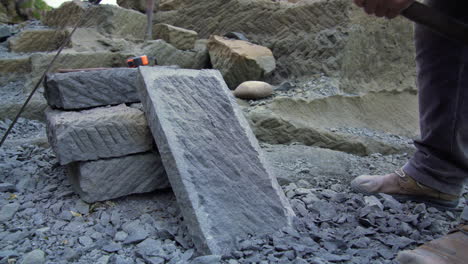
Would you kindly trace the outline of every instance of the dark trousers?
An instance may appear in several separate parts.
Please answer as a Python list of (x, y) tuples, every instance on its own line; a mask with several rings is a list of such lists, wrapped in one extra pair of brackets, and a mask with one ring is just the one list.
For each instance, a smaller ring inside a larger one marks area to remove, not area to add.
[[(410, 161), (404, 166), (404, 171), (418, 182), (447, 194), (459, 195), (463, 189), (464, 183), (468, 177), (468, 47), (443, 37), (422, 26), (417, 25), (415, 30), (416, 48), (416, 56), (418, 75), (419, 103), (421, 139), (414, 141), (417, 151)], [(468, 0), (428, 0), (427, 4), (439, 10), (468, 24)]]

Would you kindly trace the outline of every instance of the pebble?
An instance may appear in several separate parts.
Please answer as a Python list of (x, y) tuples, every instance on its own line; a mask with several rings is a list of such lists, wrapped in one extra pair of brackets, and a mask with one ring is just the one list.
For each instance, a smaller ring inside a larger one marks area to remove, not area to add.
[(128, 236), (128, 234), (126, 232), (122, 231), (118, 231), (115, 235), (114, 240), (120, 242), (125, 240)]
[(45, 254), (42, 250), (38, 249), (37, 249), (30, 252), (25, 255), (21, 264), (41, 264), (45, 263)]
[(5, 222), (11, 220), (18, 210), (20, 206), (20, 204), (18, 203), (10, 203), (3, 206), (0, 211), (0, 222)]
[(85, 247), (89, 247), (93, 245), (93, 241), (92, 238), (91, 238), (87, 236), (80, 236), (78, 239), (79, 243)]
[(103, 247), (102, 246), (102, 251), (103, 250), (110, 253), (116, 252), (122, 249), (122, 245), (114, 242), (112, 242), (108, 244)]
[(217, 255), (208, 255), (206, 256), (201, 256), (194, 259), (189, 263), (193, 264), (216, 264), (221, 263), (221, 256)]
[(16, 192), (18, 191), (15, 185), (8, 183), (0, 183), (0, 192)]

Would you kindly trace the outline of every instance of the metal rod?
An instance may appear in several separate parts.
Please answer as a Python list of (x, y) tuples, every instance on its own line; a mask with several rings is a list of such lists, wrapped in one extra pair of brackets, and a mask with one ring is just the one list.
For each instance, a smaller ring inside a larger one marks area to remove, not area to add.
[(403, 16), (415, 22), (426, 26), (436, 32), (452, 40), (460, 42), (461, 44), (468, 45), (468, 25), (465, 24), (453, 18), (448, 16), (437, 10), (428, 6), (418, 2), (414, 2), (413, 4), (402, 12)]
[(76, 30), (83, 21), (86, 16), (87, 16), (90, 9), (89, 7), (88, 7), (79, 20), (76, 24), (72, 31), (65, 40), (64, 40), (56, 54), (46, 69), (30, 94), (24, 103), (7, 130), (3, 136), (0, 142), (0, 147), (2, 147), (7, 138), (14, 126), (17, 122), (20, 116), (25, 109), (28, 104), (44, 79), (46, 75), (49, 71), (64, 48), (68, 43), (71, 39), (72, 36)]

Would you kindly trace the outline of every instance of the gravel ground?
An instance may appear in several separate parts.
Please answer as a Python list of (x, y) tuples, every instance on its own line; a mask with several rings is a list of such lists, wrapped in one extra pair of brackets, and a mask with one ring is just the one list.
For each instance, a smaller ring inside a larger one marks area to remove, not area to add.
[[(0, 149), (0, 263), (10, 263), (14, 260), (23, 261), (31, 259), (40, 262), (43, 253), (47, 263), (218, 263), (221, 256), (208, 256), (198, 257), (188, 236), (174, 196), (170, 191), (131, 196), (103, 203), (85, 204), (73, 192), (66, 177), (66, 170), (58, 164), (51, 150), (31, 145), (22, 145)], [(368, 197), (350, 192), (348, 183), (353, 177), (362, 173), (382, 173), (398, 167), (408, 158), (403, 155), (358, 157), (348, 154), (298, 145), (285, 146), (277, 145), (262, 145), (276, 174), (283, 177), (283, 188), (297, 215), (294, 228), (282, 230), (265, 236), (239, 239), (239, 249), (230, 256), (223, 256), (221, 263), (393, 263), (392, 259), (399, 250), (410, 248), (444, 234), (456, 225), (459, 211), (445, 212), (419, 204), (409, 203), (401, 204), (388, 196)], [(26, 126), (35, 128), (34, 123), (26, 122)], [(16, 133), (23, 128), (18, 127)]]

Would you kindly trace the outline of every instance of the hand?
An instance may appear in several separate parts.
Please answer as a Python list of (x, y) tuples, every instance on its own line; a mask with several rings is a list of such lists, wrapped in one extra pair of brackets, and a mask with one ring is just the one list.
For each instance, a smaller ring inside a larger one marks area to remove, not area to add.
[(371, 15), (375, 15), (378, 17), (385, 17), (389, 19), (395, 18), (397, 16), (405, 9), (411, 5), (415, 0), (354, 0), (354, 3), (358, 6), (364, 9), (367, 14)]

